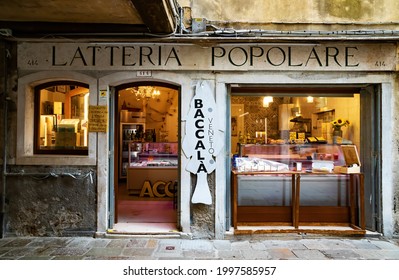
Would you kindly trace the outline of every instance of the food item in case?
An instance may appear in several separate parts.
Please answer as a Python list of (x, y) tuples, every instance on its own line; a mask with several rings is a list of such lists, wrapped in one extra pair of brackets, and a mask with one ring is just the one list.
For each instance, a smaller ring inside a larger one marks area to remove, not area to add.
[(288, 165), (278, 162), (268, 160), (264, 159), (256, 158), (241, 157), (237, 157), (236, 159), (236, 163), (237, 169), (239, 172), (260, 171), (265, 171), (272, 172), (289, 170), (289, 169)]

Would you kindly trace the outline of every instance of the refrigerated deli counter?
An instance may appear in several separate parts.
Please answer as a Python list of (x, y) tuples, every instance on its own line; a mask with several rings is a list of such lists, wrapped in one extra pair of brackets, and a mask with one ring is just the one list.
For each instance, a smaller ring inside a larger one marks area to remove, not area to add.
[(241, 154), (234, 159), (231, 176), (231, 188), (232, 222), (236, 234), (280, 232), (297, 232), (360, 235), (365, 234), (364, 194), (364, 179), (360, 169), (350, 172), (351, 167), (360, 165), (359, 161), (347, 163), (346, 150), (341, 145), (327, 144), (312, 144), (258, 145), (253, 144), (249, 145), (241, 145), (240, 150)]
[(173, 198), (175, 195), (178, 176), (178, 143), (162, 142), (130, 142), (128, 152), (127, 184), (127, 188), (129, 195), (136, 195), (145, 198)]

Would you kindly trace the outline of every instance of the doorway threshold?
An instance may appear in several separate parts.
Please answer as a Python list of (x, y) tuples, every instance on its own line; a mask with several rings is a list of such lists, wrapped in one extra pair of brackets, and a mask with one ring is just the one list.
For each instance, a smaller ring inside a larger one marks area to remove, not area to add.
[(176, 223), (115, 223), (113, 228), (108, 230), (107, 233), (112, 234), (145, 235), (169, 234), (179, 234)]

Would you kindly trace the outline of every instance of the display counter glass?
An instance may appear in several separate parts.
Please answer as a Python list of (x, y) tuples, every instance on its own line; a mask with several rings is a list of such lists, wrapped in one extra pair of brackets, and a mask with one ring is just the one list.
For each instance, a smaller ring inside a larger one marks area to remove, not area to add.
[(129, 195), (137, 195), (140, 197), (147, 197), (170, 198), (174, 197), (178, 176), (178, 144), (174, 142), (130, 142), (129, 144), (127, 176), (127, 187)]
[(312, 163), (329, 163), (334, 165), (332, 166), (341, 166), (345, 165), (345, 160), (340, 145), (330, 144), (310, 144), (268, 144), (264, 145), (254, 144), (238, 144), (238, 157), (259, 158), (286, 164), (290, 170), (296, 169), (296, 163), (301, 163), (302, 169), (306, 170), (312, 169)]
[(238, 226), (286, 226), (295, 231), (303, 231), (303, 227), (309, 226), (348, 227), (351, 233), (360, 234), (364, 233), (364, 197), (363, 174), (358, 172), (351, 174), (345, 174), (334, 172), (334, 166), (341, 166), (346, 164), (346, 157), (340, 145), (324, 144), (310, 144), (266, 145), (248, 144), (240, 146), (240, 157), (233, 157), (232, 178), (232, 208), (233, 224), (236, 230)]

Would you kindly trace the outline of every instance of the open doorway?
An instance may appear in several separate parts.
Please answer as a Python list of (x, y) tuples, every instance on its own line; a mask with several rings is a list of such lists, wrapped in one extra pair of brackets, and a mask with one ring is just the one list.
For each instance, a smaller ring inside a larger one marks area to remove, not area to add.
[(147, 83), (126, 84), (116, 88), (114, 149), (115, 153), (114, 172), (115, 221), (113, 231), (124, 233), (141, 232), (175, 232), (178, 228), (178, 206), (179, 146), (179, 91), (177, 87), (161, 83)]

